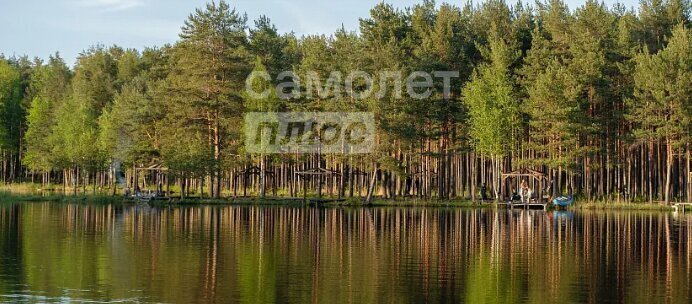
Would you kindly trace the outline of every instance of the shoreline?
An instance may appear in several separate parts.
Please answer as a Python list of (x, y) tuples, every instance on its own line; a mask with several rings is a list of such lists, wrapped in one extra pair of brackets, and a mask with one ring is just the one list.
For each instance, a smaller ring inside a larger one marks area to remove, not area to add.
[[(505, 208), (497, 205), (492, 201), (474, 201), (463, 199), (441, 200), (404, 199), (377, 199), (365, 206), (360, 198), (346, 198), (339, 200), (327, 198), (318, 200), (314, 197), (308, 197), (307, 203), (301, 198), (277, 197), (267, 197), (263, 199), (256, 197), (218, 198), (220, 199), (191, 197), (186, 199), (174, 198), (168, 201), (151, 201), (147, 203), (153, 206), (172, 205), (184, 206), (243, 205), (272, 206), (304, 206), (343, 207), (422, 207), (431, 208), (442, 207), (465, 208)], [(0, 189), (0, 203), (7, 202), (52, 202), (98, 204), (137, 204), (137, 199), (103, 194), (79, 194), (75, 195), (51, 194), (46, 195), (21, 193)], [(655, 203), (616, 202), (599, 201), (595, 202), (585, 202), (570, 206), (564, 209), (555, 208), (549, 204), (547, 210), (566, 210), (573, 211), (580, 210), (598, 211), (621, 210), (656, 211), (670, 212), (674, 210), (673, 206)]]

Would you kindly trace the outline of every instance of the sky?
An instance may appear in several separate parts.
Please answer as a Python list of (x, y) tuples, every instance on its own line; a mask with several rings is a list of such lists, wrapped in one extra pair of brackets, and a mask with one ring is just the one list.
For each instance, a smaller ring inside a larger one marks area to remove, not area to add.
[[(203, 7), (207, 0), (0, 0), (0, 53), (6, 56), (21, 55), (44, 58), (58, 51), (69, 65), (73, 65), (79, 53), (93, 45), (100, 44), (108, 46), (116, 44), (123, 47), (141, 49), (150, 46), (158, 46), (176, 41), (181, 26), (189, 14), (199, 7)], [(262, 15), (268, 16), (281, 32), (294, 32), (298, 35), (315, 34), (330, 34), (343, 25), (350, 30), (358, 30), (358, 18), (367, 17), (371, 8), (383, 0), (226, 0), (239, 11), (246, 13), (251, 21)], [(423, 1), (422, 0), (385, 0), (403, 9)], [(636, 7), (639, 0), (603, 0), (609, 5), (619, 2), (629, 7)], [(565, 0), (572, 10), (580, 5), (586, 0)], [(466, 0), (449, 0), (445, 2), (460, 5)]]

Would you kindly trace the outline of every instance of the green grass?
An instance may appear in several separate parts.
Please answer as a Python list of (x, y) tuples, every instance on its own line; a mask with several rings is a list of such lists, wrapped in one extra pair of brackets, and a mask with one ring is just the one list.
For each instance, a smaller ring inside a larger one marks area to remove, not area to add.
[(122, 197), (117, 196), (95, 195), (66, 195), (51, 193), (53, 194), (21, 194), (4, 191), (0, 191), (0, 202), (6, 203), (27, 202), (53, 202), (76, 203), (108, 204), (114, 204), (127, 202), (128, 200)]
[(672, 206), (662, 204), (658, 203), (634, 203), (612, 202), (588, 202), (584, 203), (579, 203), (568, 208), (575, 210), (636, 210), (669, 211), (673, 210)]
[(282, 200), (280, 199), (264, 200), (257, 198), (220, 198), (216, 199), (212, 198), (188, 198), (190, 197), (182, 199), (178, 198), (173, 198), (169, 201), (151, 201), (150, 204), (155, 205), (165, 205), (169, 204), (182, 205), (303, 205), (302, 201), (294, 200)]
[[(412, 207), (456, 207), (479, 208), (484, 208), (492, 206), (492, 204), (484, 204), (467, 200), (433, 200), (411, 199), (398, 199), (394, 200), (388, 199), (374, 199), (369, 206)], [(330, 202), (325, 205), (333, 206), (363, 206), (363, 200), (359, 198), (351, 198), (344, 201), (336, 202)]]
[[(81, 192), (74, 196), (69, 188), (66, 195), (62, 193), (62, 185), (49, 185), (43, 190), (39, 184), (24, 183), (0, 186), (0, 202), (47, 202), (83, 203), (106, 204), (133, 202), (133, 200), (124, 198), (118, 195), (111, 197), (110, 190), (106, 189), (92, 193), (88, 186), (86, 194)], [(184, 199), (174, 198), (170, 201), (152, 201), (151, 204), (203, 205), (267, 205), (300, 206), (305, 204), (301, 198), (271, 197), (264, 199), (253, 197), (232, 198), (229, 194), (224, 193), (227, 197), (218, 199), (210, 198), (189, 197)], [(413, 198), (400, 198), (395, 200), (375, 198), (369, 206), (408, 207), (448, 207), (471, 208), (483, 208), (494, 207), (496, 204), (476, 202), (464, 199), (440, 200), (429, 200)], [(673, 207), (662, 203), (634, 202), (622, 202), (602, 201), (586, 202), (578, 200), (576, 204), (567, 208), (571, 210), (633, 210), (656, 211), (672, 211)], [(346, 198), (340, 201), (323, 201), (318, 205), (329, 206), (359, 207), (363, 205), (363, 198)], [(307, 199), (313, 199), (317, 197), (317, 193), (310, 193)]]
[(0, 191), (4, 191), (13, 193), (18, 194), (28, 194), (45, 191), (49, 192), (58, 189), (63, 190), (56, 185), (48, 185), (43, 189), (42, 185), (38, 184), (26, 183), (16, 183), (14, 184), (0, 185)]
[[(112, 196), (104, 194), (92, 194), (64, 195), (58, 192), (41, 191), (37, 189), (33, 189), (28, 186), (15, 186), (9, 192), (7, 188), (0, 189), (0, 202), (54, 202), (77, 203), (94, 203), (101, 204), (131, 202), (134, 200), (124, 198), (120, 196)], [(166, 205), (170, 203), (178, 205), (292, 205), (296, 206), (305, 205), (303, 200), (299, 198), (292, 198), (272, 197), (264, 199), (249, 197), (235, 198), (229, 197), (217, 199), (211, 198), (188, 197), (184, 198), (173, 198), (169, 201), (151, 201), (150, 204), (157, 205)], [(452, 207), (483, 208), (493, 206), (492, 204), (473, 202), (469, 200), (438, 200), (404, 199), (391, 200), (385, 199), (374, 199), (369, 206), (426, 207)], [(327, 206), (347, 206), (356, 207), (363, 206), (363, 198), (346, 198), (341, 201), (330, 201), (326, 199), (318, 205)], [(308, 200), (317, 198), (311, 195)]]
[[(267, 199), (253, 198), (222, 198), (218, 199), (193, 197), (184, 199), (174, 198), (169, 202), (179, 205), (221, 205), (225, 204), (242, 205), (294, 205), (298, 206), (307, 204), (302, 199), (292, 198), (271, 197)], [(467, 200), (451, 200), (447, 201), (433, 200), (407, 199), (390, 200), (382, 199), (376, 199), (371, 202), (370, 206), (385, 206), (408, 207), (485, 207), (493, 206), (491, 204), (483, 204), (477, 203)], [(358, 207), (363, 206), (363, 198), (346, 198), (341, 201), (330, 201), (326, 198), (317, 205), (326, 206), (345, 206)], [(168, 201), (154, 201), (150, 204), (168, 204)], [(308, 201), (316, 198), (314, 197), (308, 197)]]

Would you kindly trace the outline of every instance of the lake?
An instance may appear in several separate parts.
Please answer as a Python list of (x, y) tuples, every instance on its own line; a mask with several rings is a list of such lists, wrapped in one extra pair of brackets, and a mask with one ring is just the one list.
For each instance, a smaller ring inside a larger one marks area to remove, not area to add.
[(688, 303), (692, 300), (692, 219), (691, 215), (660, 212), (572, 212), (447, 208), (324, 208), (261, 206), (208, 206), (154, 207), (130, 205), (101, 205), (54, 203), (0, 203), (0, 302), (155, 302), (178, 303), (210, 302), (283, 303), (400, 303), (423, 302), (466, 303)]

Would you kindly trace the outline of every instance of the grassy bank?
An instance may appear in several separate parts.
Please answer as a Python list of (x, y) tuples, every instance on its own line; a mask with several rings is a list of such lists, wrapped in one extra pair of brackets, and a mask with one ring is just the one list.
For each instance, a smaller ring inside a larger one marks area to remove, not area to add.
[(575, 210), (640, 210), (663, 211), (671, 211), (673, 210), (672, 206), (662, 204), (658, 203), (635, 203), (613, 202), (586, 202), (584, 203), (579, 203), (575, 205), (570, 207), (570, 209)]
[[(69, 193), (65, 195), (60, 192), (52, 191), (43, 191), (27, 186), (15, 187), (11, 189), (5, 188), (0, 188), (0, 203), (5, 202), (55, 202), (109, 204), (134, 202), (134, 200), (102, 193), (80, 193), (76, 195)], [(301, 198), (271, 197), (264, 199), (252, 197), (233, 198), (229, 197), (218, 199), (208, 198), (190, 197), (185, 199), (174, 198), (169, 201), (151, 201), (151, 205), (167, 205), (171, 203), (178, 205), (232, 205), (301, 206), (306, 204)], [(477, 202), (462, 199), (448, 200), (399, 199), (395, 200), (383, 199), (374, 199), (369, 206), (380, 207), (444, 207), (467, 208), (491, 208), (497, 206), (491, 202)], [(632, 202), (610, 202), (606, 201), (586, 202), (578, 202), (574, 205), (570, 206), (568, 210), (627, 210), (660, 211), (672, 211), (673, 207), (662, 203)], [(338, 201), (320, 200), (316, 202), (316, 197), (308, 197), (311, 205), (315, 205), (335, 207), (363, 207), (363, 200), (359, 198), (348, 198)]]
[(0, 203), (4, 203), (9, 202), (9, 203), (20, 202), (53, 202), (76, 203), (110, 204), (113, 204), (127, 202), (127, 200), (122, 197), (102, 195), (65, 195), (52, 193), (50, 194), (39, 194), (13, 193), (4, 191), (0, 191)]
[[(43, 193), (37, 192), (32, 193), (24, 192), (20, 193), (0, 190), (0, 202), (54, 202), (77, 203), (92, 203), (105, 204), (114, 203), (135, 202), (131, 199), (127, 199), (120, 196), (113, 196), (102, 194), (91, 194), (65, 195), (53, 192), (47, 192)], [(169, 201), (151, 201), (150, 204), (155, 205), (167, 205), (171, 203), (179, 205), (285, 205), (301, 206), (306, 204), (302, 199), (290, 198), (273, 197), (265, 199), (255, 198), (222, 198), (218, 199), (208, 198), (189, 197), (184, 199), (174, 198)], [(468, 200), (451, 200), (447, 201), (437, 200), (403, 199), (395, 200), (376, 199), (368, 206), (383, 207), (452, 207), (483, 208), (492, 207), (493, 204), (475, 202)], [(332, 201), (324, 200), (316, 203), (314, 197), (309, 197), (310, 205), (315, 205), (337, 207), (359, 207), (363, 206), (363, 200), (359, 198), (350, 198), (339, 201)]]
[[(265, 199), (255, 198), (223, 198), (219, 199), (199, 198), (172, 199), (171, 202), (180, 205), (221, 205), (225, 204), (242, 205), (290, 205), (301, 206), (306, 204), (302, 199), (273, 197)], [(367, 206), (384, 207), (386, 206), (391, 207), (468, 207), (479, 208), (491, 207), (493, 204), (485, 204), (477, 203), (467, 200), (431, 201), (412, 199), (410, 200), (375, 200)], [(363, 207), (363, 200), (359, 198), (351, 198), (340, 201), (330, 201), (326, 200), (315, 203), (315, 198), (308, 198), (310, 205), (315, 205), (337, 207)], [(168, 202), (162, 201), (160, 202), (153, 202), (153, 204), (168, 204)]]
[[(467, 207), (480, 208), (491, 207), (491, 204), (483, 204), (479, 202), (475, 202), (468, 200), (432, 200), (410, 199), (389, 200), (385, 199), (374, 199), (369, 206), (410, 207)], [(351, 206), (355, 207), (364, 205), (362, 199), (351, 199), (346, 201), (326, 203), (327, 205), (336, 206)]]

